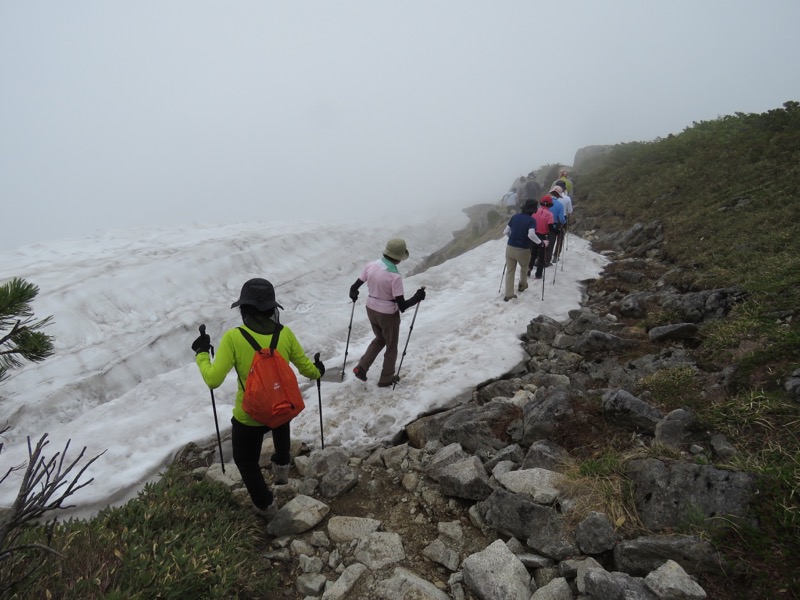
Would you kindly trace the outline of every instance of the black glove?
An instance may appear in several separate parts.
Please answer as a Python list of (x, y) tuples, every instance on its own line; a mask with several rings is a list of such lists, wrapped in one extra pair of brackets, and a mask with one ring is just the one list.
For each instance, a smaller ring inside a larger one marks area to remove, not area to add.
[(426, 297), (426, 293), (424, 288), (419, 288), (415, 294), (414, 297), (417, 303), (425, 299)]
[(349, 296), (352, 301), (355, 302), (357, 301), (359, 294), (358, 289), (362, 283), (358, 279), (350, 288), (349, 292)]
[(206, 333), (201, 333), (198, 337), (191, 345), (191, 349), (197, 354), (204, 352), (209, 352), (211, 348), (211, 341), (210, 336)]
[(325, 367), (321, 360), (318, 358), (316, 358), (314, 364), (314, 365), (318, 370), (320, 373), (320, 377), (321, 379), (324, 375), (325, 371)]

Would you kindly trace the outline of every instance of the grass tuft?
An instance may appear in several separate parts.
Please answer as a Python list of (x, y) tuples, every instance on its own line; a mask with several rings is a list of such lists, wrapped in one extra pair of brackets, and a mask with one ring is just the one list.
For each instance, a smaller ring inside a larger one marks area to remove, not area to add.
[[(22, 589), (14, 590), (13, 598), (105, 599), (194, 598), (265, 598), (276, 586), (276, 577), (264, 568), (258, 552), (264, 538), (258, 522), (236, 501), (228, 488), (218, 483), (195, 480), (189, 472), (173, 464), (157, 482), (148, 483), (137, 498), (120, 507), (104, 509), (92, 520), (71, 520), (56, 526), (51, 544), (64, 558), (52, 556), (36, 580), (26, 582)], [(27, 542), (34, 543), (42, 539), (43, 525), (27, 528), (25, 535)]]

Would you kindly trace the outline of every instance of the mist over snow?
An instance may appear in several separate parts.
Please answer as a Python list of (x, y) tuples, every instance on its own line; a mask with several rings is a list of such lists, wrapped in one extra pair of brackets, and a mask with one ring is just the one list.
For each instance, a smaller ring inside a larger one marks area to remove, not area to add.
[[(55, 356), (11, 372), (11, 377), (0, 386), (0, 421), (9, 423), (0, 460), (1, 471), (27, 460), (27, 437), (36, 442), (43, 433), (49, 433), (51, 455), (71, 439), (70, 458), (86, 445), (88, 457), (104, 452), (85, 475), (95, 481), (71, 498), (77, 506), (65, 515), (88, 516), (105, 506), (129, 499), (189, 442), (210, 442), (216, 438), (210, 393), (199, 374), (190, 345), (204, 323), (215, 345), (225, 330), (241, 323), (238, 310), (229, 309), (247, 278), (265, 277), (275, 284), (277, 299), (285, 308), (280, 321), (292, 328), (309, 357), (319, 351), (327, 369), (321, 388), (325, 445), (349, 448), (389, 441), (419, 414), (459, 402), (480, 382), (501, 375), (524, 358), (520, 340), (529, 320), (542, 313), (560, 320), (580, 305), (582, 280), (597, 276), (606, 260), (590, 250), (586, 241), (570, 235), (562, 267), (547, 270), (543, 302), (540, 281), (506, 304), (498, 291), (504, 264), (505, 238), (491, 241), (463, 255), (412, 277), (405, 276), (425, 257), (441, 247), (468, 221), (462, 212), (397, 223), (333, 225), (326, 221), (249, 223), (218, 226), (117, 230), (71, 240), (30, 245), (0, 253), (0, 282), (17, 275), (41, 287), (33, 308), (38, 319), (52, 314), (55, 322), (45, 330), (55, 338)], [(427, 286), (427, 299), (420, 304), (409, 340), (414, 308), (402, 314), (400, 353), (409, 342), (396, 389), (376, 387), (382, 353), (365, 383), (353, 378), (352, 369), (372, 338), (362, 295), (354, 310), (347, 292), (367, 262), (378, 259), (389, 238), (405, 237), (412, 256), (399, 265), (408, 297), (420, 286)], [(316, 382), (300, 377), (306, 410), (292, 422), (292, 435), (316, 449), (320, 443), (319, 404)], [(237, 377), (231, 373), (214, 395), (222, 435), (229, 430)], [(10, 504), (19, 482), (14, 476), (0, 487), (0, 504)], [(344, 381), (340, 381), (350, 314), (354, 315)]]
[(557, 2), (458, 0), (379, 2), (365, 0), (288, 2), (245, 0), (228, 3), (193, 0), (119, 2), (38, 0), (0, 2), (0, 204), (13, 223), (0, 234), (0, 250), (114, 228), (217, 223), (359, 214), (390, 218), (434, 205), (454, 208), (498, 200), (515, 178), (548, 163), (570, 164), (580, 147), (663, 138), (701, 121), (738, 112), (763, 112), (800, 98), (796, 64), (800, 51), (800, 3), (796, 0), (674, 0), (670, 2)]

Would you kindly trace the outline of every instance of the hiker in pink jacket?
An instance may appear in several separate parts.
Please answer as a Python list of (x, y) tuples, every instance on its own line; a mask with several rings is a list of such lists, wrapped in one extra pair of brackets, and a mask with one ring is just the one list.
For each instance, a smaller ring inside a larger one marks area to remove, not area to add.
[(549, 243), (550, 235), (555, 233), (555, 219), (549, 208), (554, 203), (552, 198), (549, 194), (544, 196), (540, 200), (540, 206), (537, 212), (533, 216), (536, 222), (536, 235), (543, 240), (543, 243), (532, 248), (528, 272), (529, 276), (532, 271), (535, 263), (536, 267), (535, 279), (542, 279), (545, 261), (546, 250)]
[(410, 256), (405, 241), (401, 239), (393, 239), (388, 242), (381, 258), (366, 265), (360, 276), (350, 288), (349, 296), (354, 303), (358, 299), (360, 286), (367, 282), (368, 296), (366, 307), (367, 315), (375, 336), (353, 371), (356, 377), (362, 381), (367, 381), (367, 372), (381, 351), (385, 348), (382, 371), (377, 383), (378, 387), (389, 387), (396, 383), (398, 379), (395, 373), (400, 324), (400, 313), (422, 301), (426, 296), (425, 288), (419, 288), (411, 298), (405, 299), (402, 278), (396, 265)]

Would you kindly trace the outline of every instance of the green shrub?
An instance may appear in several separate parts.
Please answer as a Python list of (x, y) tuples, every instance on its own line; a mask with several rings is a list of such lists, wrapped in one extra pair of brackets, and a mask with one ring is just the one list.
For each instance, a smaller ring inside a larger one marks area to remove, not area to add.
[[(167, 598), (265, 598), (275, 587), (275, 575), (265, 571), (258, 551), (264, 539), (259, 523), (233, 497), (229, 489), (217, 483), (196, 480), (178, 467), (172, 467), (156, 482), (147, 484), (137, 498), (120, 507), (105, 509), (91, 520), (71, 520), (57, 526), (51, 544), (63, 557), (49, 557), (50, 567), (23, 589), (15, 591), (14, 598), (136, 599)], [(42, 526), (28, 528), (26, 536), (31, 543), (42, 536)]]

